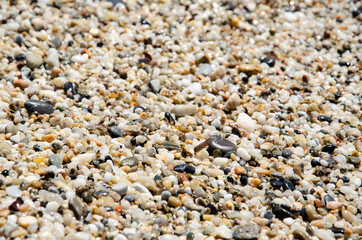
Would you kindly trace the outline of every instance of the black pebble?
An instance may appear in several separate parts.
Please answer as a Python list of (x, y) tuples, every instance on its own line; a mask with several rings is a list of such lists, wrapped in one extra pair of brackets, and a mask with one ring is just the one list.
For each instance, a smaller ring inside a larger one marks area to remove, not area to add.
[(344, 229), (332, 228), (331, 227), (331, 231), (335, 234), (344, 234)]
[(271, 181), (270, 183), (274, 188), (278, 188), (282, 187), (283, 183), (279, 181)]
[(247, 185), (248, 181), (248, 177), (246, 175), (242, 175), (240, 178), (240, 184), (243, 186)]
[(24, 53), (20, 53), (20, 54), (15, 55), (15, 60), (20, 61), (25, 59), (26, 57), (26, 55)]
[(170, 124), (173, 123), (171, 124), (175, 124), (175, 120), (169, 112), (165, 112), (165, 117)]
[(75, 84), (71, 82), (68, 82), (64, 84), (64, 90), (66, 94), (69, 94), (73, 96), (77, 94), (78, 92), (78, 86)]
[(299, 214), (303, 219), (304, 221), (308, 221), (308, 216), (306, 212), (306, 209), (304, 208), (302, 208), (299, 213)]
[(112, 207), (108, 206), (104, 206), (104, 207), (107, 211), (108, 212), (114, 211)]
[(348, 183), (350, 180), (348, 177), (344, 176), (341, 178), (344, 183)]
[(331, 145), (327, 145), (323, 146), (322, 151), (322, 152), (326, 152), (330, 154), (332, 154), (334, 151), (336, 147), (335, 145), (329, 144)]
[(109, 127), (108, 128), (108, 132), (109, 132), (111, 137), (114, 138), (123, 137), (123, 135), (122, 131), (119, 127), (115, 126), (111, 126)]
[(316, 118), (320, 121), (325, 121), (329, 123), (331, 123), (333, 120), (329, 117), (322, 115), (321, 115)]
[(33, 114), (33, 113), (37, 112), (40, 114), (50, 114), (54, 112), (54, 109), (49, 103), (36, 100), (27, 100), (24, 105), (27, 110), (29, 114)]
[(293, 214), (289, 211), (277, 205), (275, 205), (272, 207), (272, 211), (278, 219), (283, 220), (284, 218), (288, 218), (289, 217), (294, 219), (295, 218), (294, 214)]
[(87, 191), (86, 191), (82, 193), (81, 196), (84, 202), (87, 202), (85, 203), (89, 204), (93, 202), (93, 196)]
[(312, 159), (311, 162), (312, 167), (322, 166), (321, 165), (321, 164), (318, 160), (314, 159)]
[(356, 18), (362, 13), (362, 8), (359, 8), (353, 11), (352, 10), (352, 15), (355, 19)]
[(282, 187), (284, 191), (289, 190), (293, 191), (295, 190), (294, 186), (291, 181), (287, 180), (284, 182), (283, 181)]
[(275, 59), (271, 57), (264, 57), (260, 59), (260, 62), (265, 63), (268, 65), (270, 66), (268, 67), (274, 67), (275, 63)]
[(9, 171), (6, 169), (2, 171), (1, 174), (6, 177), (7, 176), (9, 175)]
[(292, 155), (292, 151), (290, 149), (286, 149), (282, 151), (282, 155), (284, 158), (288, 158), (289, 157)]
[(21, 44), (23, 40), (23, 39), (19, 34), (14, 40), (14, 42), (18, 44), (18, 45), (22, 45)]
[(189, 173), (190, 174), (194, 174), (195, 172), (195, 168), (193, 166), (186, 164), (178, 164), (180, 165), (176, 165), (174, 168), (174, 171), (182, 173), (183, 172)]
[(233, 183), (234, 183), (235, 180), (234, 179), (232, 176), (227, 176), (227, 178), (228, 182)]

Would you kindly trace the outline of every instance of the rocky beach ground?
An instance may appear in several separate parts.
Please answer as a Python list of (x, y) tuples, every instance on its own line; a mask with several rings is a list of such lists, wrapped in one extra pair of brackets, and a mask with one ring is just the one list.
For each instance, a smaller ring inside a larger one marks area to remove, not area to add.
[(234, 239), (238, 240), (267, 239), (295, 239), (304, 240), (361, 239), (362, 233), (362, 138), (361, 134), (362, 122), (362, 5), (361, 1), (335, 0), (328, 1), (246, 0), (145, 1), (125, 0), (98, 1), (94, 0), (0, 0), (0, 239), (66, 239), (70, 240), (103, 239), (121, 240), (126, 239), (195, 240)]

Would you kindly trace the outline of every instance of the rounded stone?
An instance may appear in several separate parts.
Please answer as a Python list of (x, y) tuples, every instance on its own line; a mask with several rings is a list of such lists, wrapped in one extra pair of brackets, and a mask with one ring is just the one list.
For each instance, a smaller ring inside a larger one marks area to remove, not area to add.
[(27, 66), (31, 69), (33, 69), (37, 68), (41, 66), (43, 62), (42, 56), (41, 56), (38, 54), (30, 53), (26, 55), (26, 62)]

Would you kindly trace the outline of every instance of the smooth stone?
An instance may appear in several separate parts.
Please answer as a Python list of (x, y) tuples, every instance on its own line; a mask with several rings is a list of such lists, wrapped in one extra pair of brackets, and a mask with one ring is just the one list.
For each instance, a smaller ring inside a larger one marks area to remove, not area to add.
[(283, 220), (284, 218), (288, 218), (289, 217), (294, 219), (295, 218), (294, 214), (293, 214), (289, 211), (277, 205), (275, 205), (272, 207), (272, 211), (278, 219)]
[(48, 163), (49, 161), (49, 165), (53, 165), (57, 167), (57, 168), (61, 168), (61, 160), (59, 156), (60, 155), (54, 154), (49, 158)]
[(195, 74), (200, 74), (206, 76), (211, 75), (213, 73), (213, 69), (211, 65), (206, 63), (204, 64), (202, 64), (196, 72)]
[(193, 166), (186, 164), (178, 164), (180, 165), (176, 165), (173, 170), (177, 172), (181, 172), (179, 173), (185, 172), (190, 174), (194, 174), (195, 172), (195, 168)]
[(71, 161), (72, 162), (76, 163), (81, 164), (89, 163), (94, 159), (95, 155), (94, 153), (84, 153), (72, 158)]
[(222, 224), (222, 225), (216, 228), (215, 227), (214, 233), (215, 235), (224, 239), (231, 239), (233, 235), (232, 231), (224, 224)]
[(171, 109), (171, 113), (174, 113), (176, 117), (183, 117), (188, 115), (191, 116), (195, 115), (197, 112), (197, 106), (195, 105), (189, 104), (186, 104), (182, 105), (176, 105)]
[(162, 200), (166, 200), (166, 202), (169, 198), (170, 196), (171, 198), (171, 193), (168, 191), (163, 191), (161, 194), (161, 196)]
[(282, 151), (282, 156), (285, 158), (287, 158), (291, 156), (293, 152), (289, 149), (286, 149)]
[(257, 224), (253, 223), (249, 223), (249, 224), (244, 225), (236, 228), (233, 234), (234, 239), (239, 240), (251, 240), (258, 239), (259, 234), (261, 230), (261, 229)]
[(168, 202), (170, 206), (175, 207), (180, 207), (182, 204), (181, 199), (180, 201), (177, 197), (171, 196), (168, 198)]
[(36, 224), (38, 219), (33, 216), (21, 216), (23, 217), (19, 217), (18, 222), (21, 227), (26, 228), (32, 224)]
[(325, 230), (321, 229), (317, 229), (315, 232), (315, 234), (319, 239), (324, 240), (333, 240), (335, 239), (333, 235), (332, 235), (328, 232)]
[(124, 137), (124, 136), (121, 129), (117, 126), (110, 126), (109, 128), (108, 126), (108, 131), (111, 137), (113, 138)]
[(289, 190), (293, 191), (295, 190), (294, 186), (291, 181), (287, 180), (282, 183), (282, 187), (284, 191)]
[(260, 66), (252, 64), (241, 64), (239, 65), (239, 69), (242, 73), (243, 72), (249, 76), (249, 77), (253, 75), (255, 75), (262, 72), (262, 68)]
[(82, 193), (81, 196), (84, 202), (88, 204), (92, 203), (93, 201), (93, 196), (87, 191), (86, 191)]
[(37, 112), (40, 114), (50, 114), (54, 112), (54, 109), (49, 103), (36, 100), (27, 100), (24, 105), (27, 110), (29, 114), (31, 114), (35, 112)]
[(349, 156), (348, 158), (348, 162), (356, 166), (358, 166), (361, 162), (361, 158), (359, 157), (353, 156)]
[(15, 55), (15, 60), (20, 61), (25, 59), (26, 57), (26, 55), (24, 53), (20, 53), (20, 54)]
[(274, 217), (274, 213), (273, 215), (272, 211), (266, 211), (264, 214), (264, 218), (271, 219)]
[(237, 119), (237, 123), (238, 127), (250, 133), (254, 131), (256, 127), (256, 125), (254, 121), (250, 116), (245, 113), (240, 113)]
[(86, 232), (77, 232), (74, 234), (74, 238), (72, 239), (77, 240), (91, 240), (93, 238), (91, 234)]
[(205, 197), (206, 195), (206, 194), (205, 190), (201, 187), (197, 187), (194, 192), (194, 193), (196, 196), (197, 197)]
[(43, 62), (42, 56), (41, 56), (37, 54), (30, 53), (26, 55), (26, 62), (27, 66), (31, 69), (33, 69), (37, 68), (41, 66)]
[(120, 182), (122, 183), (118, 183), (112, 186), (112, 190), (118, 193), (119, 195), (123, 196), (127, 193), (128, 189), (128, 187), (127, 183), (126, 183)]
[(329, 117), (322, 115), (321, 115), (316, 118), (320, 121), (325, 121), (329, 123), (331, 123), (333, 120)]
[(235, 151), (236, 153), (237, 147), (237, 146), (228, 140), (220, 136), (216, 135), (213, 135), (208, 138), (209, 147), (213, 149), (217, 149), (224, 153)]
[(70, 199), (68, 205), (69, 203), (69, 208), (72, 212), (73, 211), (75, 217), (79, 220), (80, 220), (83, 215), (84, 211), (84, 208), (82, 204), (80, 199), (77, 197), (75, 197)]
[(215, 202), (219, 202), (220, 198), (221, 198), (221, 194), (218, 192), (217, 192), (213, 194), (213, 199)]
[(56, 35), (52, 41), (51, 41), (54, 47), (58, 49), (62, 44), (62, 40), (61, 37), (57, 36)]
[(323, 199), (326, 206), (327, 203), (332, 201), (335, 202), (334, 198), (327, 194), (326, 194)]
[(135, 190), (139, 192), (144, 193), (146, 194), (148, 198), (153, 199), (153, 196), (148, 189), (144, 186), (137, 182), (136, 182), (132, 185)]
[(213, 164), (217, 166), (225, 166), (227, 164), (228, 160), (228, 158), (218, 157), (214, 159)]
[(322, 152), (326, 152), (330, 154), (332, 154), (336, 148), (336, 146), (331, 144), (327, 145), (326, 145), (322, 147)]
[(225, 104), (225, 108), (231, 110), (235, 110), (240, 105), (241, 101), (239, 94), (235, 93), (233, 93), (229, 98)]
[(238, 148), (237, 151), (237, 155), (242, 159), (245, 161), (249, 161), (251, 158), (250, 154), (248, 153), (246, 149), (242, 148)]
[(343, 194), (348, 195), (354, 192), (354, 189), (352, 187), (348, 186), (341, 186), (340, 188), (340, 192), (345, 193)]
[(158, 93), (160, 91), (161, 87), (160, 81), (157, 79), (153, 80), (150, 80), (149, 82), (149, 86), (152, 92), (154, 93)]
[(126, 5), (123, 0), (109, 0), (109, 3), (110, 1), (113, 5), (113, 7), (117, 5), (118, 4), (122, 4), (126, 6)]
[(53, 48), (51, 49), (47, 52), (47, 56), (44, 61), (48, 66), (52, 68), (57, 67), (59, 67), (60, 64), (59, 59), (59, 55), (57, 50)]
[(18, 44), (18, 45), (22, 45), (20, 44), (24, 41), (23, 40), (22, 36), (19, 35), (15, 37), (14, 42)]
[(14, 185), (6, 187), (5, 191), (7, 195), (11, 197), (16, 198), (21, 196), (23, 191), (20, 189), (19, 185)]
[(137, 166), (138, 164), (138, 159), (134, 157), (130, 157), (123, 159), (121, 162), (121, 166), (131, 166), (129, 167)]
[(295, 230), (294, 229), (293, 234), (294, 239), (301, 240), (311, 240), (311, 239), (307, 233), (305, 231), (301, 230), (297, 229), (299, 230)]

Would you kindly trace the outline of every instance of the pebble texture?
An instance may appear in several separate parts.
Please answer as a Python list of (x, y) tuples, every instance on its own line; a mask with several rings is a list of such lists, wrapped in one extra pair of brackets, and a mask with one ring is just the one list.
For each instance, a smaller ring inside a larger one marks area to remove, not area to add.
[(362, 171), (361, 61), (362, 1), (342, 0), (319, 1), (189, 0), (178, 1), (90, 0), (85, 1), (67, 0), (0, 0), (0, 239), (123, 239), (204, 240), (227, 239), (343, 239), (360, 240), (362, 235)]

